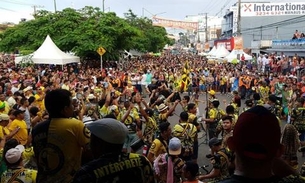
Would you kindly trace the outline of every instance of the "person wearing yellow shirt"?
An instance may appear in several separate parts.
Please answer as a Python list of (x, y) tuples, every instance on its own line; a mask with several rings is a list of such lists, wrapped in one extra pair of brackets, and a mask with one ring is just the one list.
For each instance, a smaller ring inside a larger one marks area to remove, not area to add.
[(213, 100), (211, 104), (212, 104), (211, 108), (208, 113), (208, 118), (206, 119), (201, 119), (206, 122), (207, 122), (207, 126), (209, 138), (210, 139), (214, 137), (216, 137), (216, 130), (218, 123), (222, 118), (224, 115), (225, 117), (225, 112), (223, 110), (219, 109), (218, 108), (220, 104), (220, 102), (216, 99), (214, 100)]
[(8, 128), (10, 132), (12, 132), (16, 130), (16, 129), (20, 129), (18, 131), (13, 137), (14, 138), (22, 145), (23, 145), (27, 144), (28, 138), (28, 132), (26, 122), (24, 120), (24, 112), (26, 111), (19, 110), (15, 110), (13, 113), (13, 114), (15, 117), (15, 119), (9, 124)]
[(49, 115), (49, 119), (43, 122), (38, 123), (32, 130), (32, 142), (37, 163), (38, 169), (37, 182), (51, 183), (56, 182), (72, 182), (74, 174), (80, 169), (81, 165), (82, 156), (88, 152), (88, 145), (90, 138), (90, 132), (86, 127), (82, 121), (72, 118), (74, 114), (74, 107), (72, 101), (72, 96), (71, 92), (64, 89), (56, 89), (47, 93), (45, 99), (45, 105)]
[(153, 163), (154, 161), (159, 155), (167, 152), (169, 140), (171, 136), (172, 132), (169, 122), (161, 122), (158, 127), (160, 134), (157, 138), (153, 141), (148, 153), (147, 157), (150, 162)]
[(36, 183), (37, 171), (35, 170), (24, 168), (23, 160), (23, 156), (22, 155), (25, 149), (23, 145), (17, 145), (16, 147), (8, 149), (3, 152), (4, 156), (4, 161), (7, 166), (7, 170), (1, 175), (1, 182), (9, 182), (7, 183), (14, 182), (32, 183)]
[(10, 132), (7, 127), (10, 118), (9, 117), (7, 114), (0, 114), (0, 141), (1, 139), (0, 145), (0, 149), (2, 149), (4, 147), (6, 140), (10, 139), (18, 132), (19, 128), (16, 128), (14, 131)]
[(39, 87), (38, 89), (37, 87), (37, 92), (34, 96), (35, 98), (35, 102), (39, 108), (41, 112), (42, 111), (44, 110), (44, 99), (45, 95), (43, 89), (43, 87)]
[(221, 76), (220, 81), (220, 90), (221, 94), (226, 94), (227, 82), (227, 78), (225, 76)]

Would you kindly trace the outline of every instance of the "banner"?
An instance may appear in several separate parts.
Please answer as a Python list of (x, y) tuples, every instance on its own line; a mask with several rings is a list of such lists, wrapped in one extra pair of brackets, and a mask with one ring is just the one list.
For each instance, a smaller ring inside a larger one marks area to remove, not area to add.
[(234, 49), (237, 50), (243, 50), (243, 38), (240, 36), (236, 37), (234, 37)]
[(204, 44), (204, 48), (205, 52), (206, 52), (210, 51), (210, 47), (209, 42), (207, 42)]
[(299, 15), (297, 16), (305, 15), (305, 2), (299, 2), (279, 3), (271, 3), (265, 2), (267, 3), (241, 3), (241, 15), (242, 17), (261, 16), (273, 16), (292, 15)]
[(157, 17), (154, 16), (152, 19), (153, 25), (156, 26), (166, 27), (182, 29), (191, 30), (197, 30), (198, 28), (198, 22), (193, 22), (181, 21), (166, 19), (161, 18)]

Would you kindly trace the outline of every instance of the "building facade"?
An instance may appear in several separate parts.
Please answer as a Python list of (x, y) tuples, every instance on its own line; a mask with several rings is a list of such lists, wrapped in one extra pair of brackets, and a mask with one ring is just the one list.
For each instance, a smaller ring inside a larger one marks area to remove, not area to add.
[[(264, 49), (272, 47), (272, 40), (291, 40), (296, 30), (298, 30), (300, 34), (301, 32), (305, 32), (305, 25), (304, 27), (305, 19), (305, 2), (290, 2), (287, 0), (287, 2), (276, 3), (268, 2), (248, 2), (250, 3), (245, 2), (241, 3), (241, 15), (240, 19), (241, 27), (241, 36), (242, 34), (244, 48), (249, 48), (253, 50), (258, 49), (256, 50)], [(238, 5), (237, 3), (231, 7), (227, 11), (223, 18), (222, 34), (222, 38), (228, 38), (236, 36), (238, 24)]]
[[(205, 14), (201, 14), (197, 15), (187, 15), (185, 19), (186, 21), (197, 22), (198, 22), (198, 30), (194, 32), (189, 32), (190, 35), (193, 34), (194, 40), (198, 42), (198, 38), (201, 43), (206, 42), (206, 38), (208, 40), (214, 40), (220, 37), (221, 31), (222, 25), (221, 27), (223, 17), (211, 16), (207, 16), (207, 18)], [(206, 26), (207, 25), (207, 34), (206, 31)], [(206, 24), (206, 20), (207, 20), (207, 24)]]

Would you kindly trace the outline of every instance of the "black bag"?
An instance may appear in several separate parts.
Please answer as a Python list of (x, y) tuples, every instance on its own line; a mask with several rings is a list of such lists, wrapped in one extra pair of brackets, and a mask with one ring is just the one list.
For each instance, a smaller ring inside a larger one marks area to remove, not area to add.
[(141, 139), (139, 139), (137, 140), (130, 145), (132, 146), (130, 146), (133, 152), (137, 152), (139, 149), (145, 145), (145, 142)]

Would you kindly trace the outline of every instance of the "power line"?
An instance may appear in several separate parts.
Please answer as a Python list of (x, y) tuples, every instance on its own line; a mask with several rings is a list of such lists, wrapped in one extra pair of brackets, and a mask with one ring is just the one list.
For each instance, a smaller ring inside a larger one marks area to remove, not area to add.
[(250, 28), (243, 29), (242, 32), (250, 31), (254, 30), (258, 30), (263, 28), (264, 29), (268, 29), (276, 27), (283, 26), (291, 24), (299, 23), (303, 21), (305, 21), (305, 15), (301, 16), (285, 20), (269, 24), (262, 26), (261, 26)]
[(1, 9), (8, 11), (15, 12), (16, 12), (16, 11), (9, 9), (1, 7), (0, 8)]
[(22, 5), (29, 6), (33, 6), (33, 4), (24, 3), (19, 1), (5, 0), (0, 0), (1, 1), (8, 3)]

